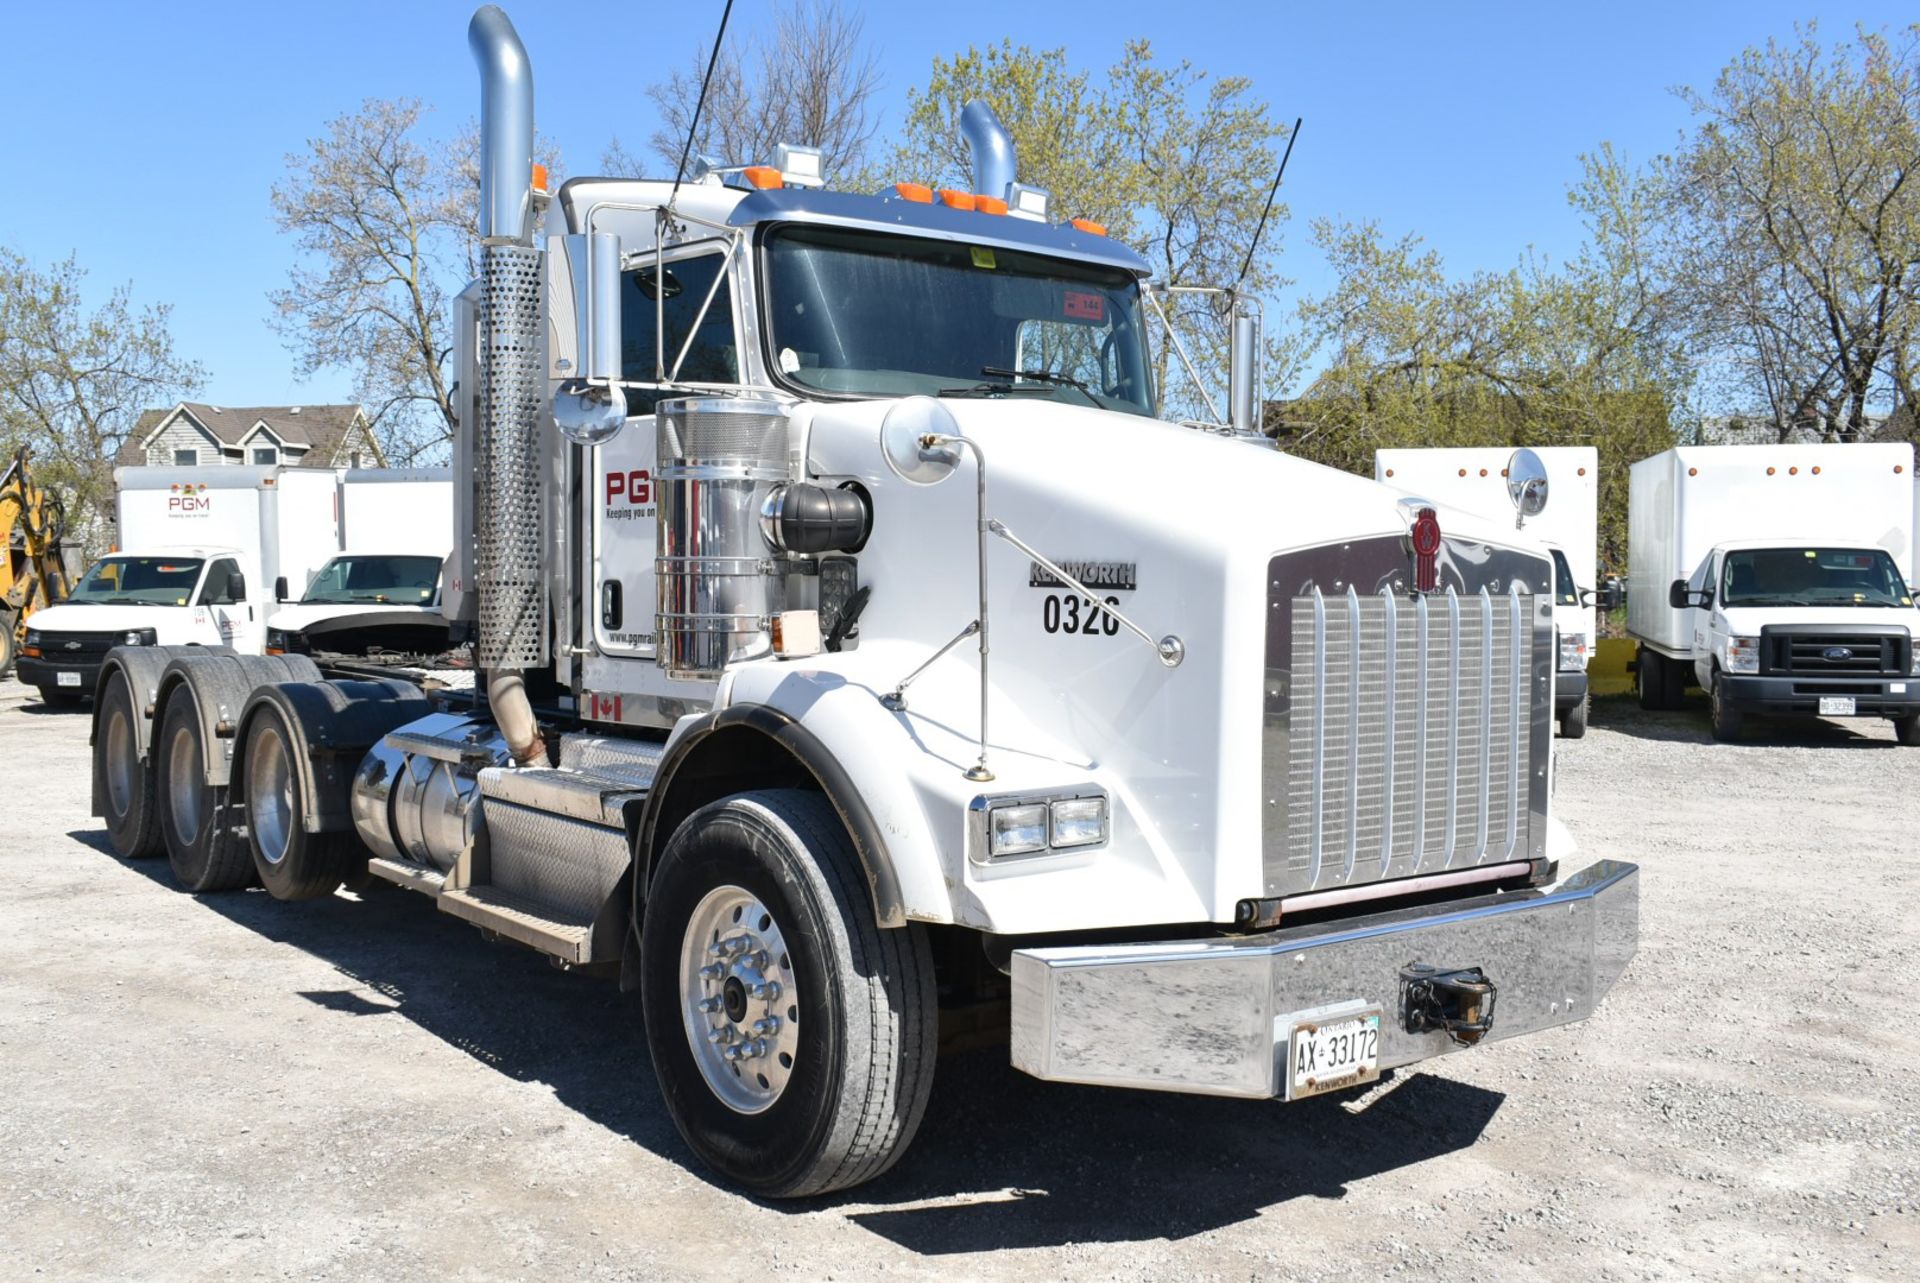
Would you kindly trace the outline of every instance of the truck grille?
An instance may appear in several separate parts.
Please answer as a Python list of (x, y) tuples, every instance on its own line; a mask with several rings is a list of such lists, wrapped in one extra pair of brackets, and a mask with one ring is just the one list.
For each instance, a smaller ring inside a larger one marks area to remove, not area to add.
[(1851, 631), (1828, 633), (1799, 630), (1776, 633), (1763, 629), (1761, 664), (1765, 672), (1811, 676), (1869, 676), (1885, 674), (1905, 675), (1908, 670), (1908, 638), (1901, 632), (1871, 634)]
[(1397, 538), (1275, 558), (1270, 575), (1266, 728), (1264, 856), (1269, 897), (1543, 856), (1546, 771), (1552, 704), (1552, 624), (1547, 562), (1472, 545), (1477, 561), (1447, 557), (1438, 591), (1418, 597), (1405, 592), (1406, 557)]
[(119, 645), (127, 630), (107, 631), (42, 631), (41, 636), (41, 653), (46, 661), (93, 662), (99, 661), (114, 647)]

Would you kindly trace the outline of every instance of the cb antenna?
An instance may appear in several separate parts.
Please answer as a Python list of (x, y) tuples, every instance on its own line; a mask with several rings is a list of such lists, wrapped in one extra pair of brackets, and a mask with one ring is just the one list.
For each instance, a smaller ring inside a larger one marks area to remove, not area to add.
[(672, 208), (684, 175), (688, 157), (696, 137), (705, 100), (723, 43), (733, 0), (726, 0), (720, 24), (697, 100), (669, 199), (668, 208)]
[(1243, 261), (1242, 268), (1234, 288), (1236, 293), (1248, 274), (1276, 198), (1288, 160), (1303, 122), (1303, 117), (1297, 117), (1293, 129), (1290, 133), (1283, 156), (1270, 189), (1264, 209), (1254, 237)]

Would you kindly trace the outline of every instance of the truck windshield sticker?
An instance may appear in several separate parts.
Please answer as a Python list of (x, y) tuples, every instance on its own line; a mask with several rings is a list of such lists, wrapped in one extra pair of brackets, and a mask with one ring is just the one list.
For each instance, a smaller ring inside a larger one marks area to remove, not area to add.
[(996, 267), (996, 258), (993, 250), (985, 247), (970, 247), (971, 259), (975, 267), (990, 270)]
[(1097, 323), (1105, 323), (1105, 296), (1099, 293), (1068, 290), (1064, 292), (1062, 315), (1068, 319)]

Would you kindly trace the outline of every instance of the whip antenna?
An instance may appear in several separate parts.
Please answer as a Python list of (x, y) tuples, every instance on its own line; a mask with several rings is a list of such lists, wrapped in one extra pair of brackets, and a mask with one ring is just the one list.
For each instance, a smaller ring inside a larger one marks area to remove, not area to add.
[(703, 80), (679, 163), (667, 207), (672, 207), (683, 178), (687, 160), (696, 136), (705, 100), (723, 43), (733, 0), (726, 0), (721, 21)]
[(1263, 234), (1297, 136), (1303, 122), (1303, 117), (1298, 117), (1289, 138), (1253, 239), (1246, 254), (1241, 271), (1234, 287), (1236, 291), (1244, 281)]

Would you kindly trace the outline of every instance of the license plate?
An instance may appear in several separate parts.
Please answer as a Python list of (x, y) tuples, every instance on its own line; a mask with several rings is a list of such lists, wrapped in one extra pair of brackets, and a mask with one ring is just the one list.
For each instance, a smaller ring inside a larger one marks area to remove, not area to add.
[(77, 672), (58, 672), (56, 676), (56, 686), (61, 687), (80, 687), (82, 683), (82, 675)]
[(1854, 715), (1856, 711), (1856, 697), (1821, 696), (1819, 700), (1819, 714), (1824, 715)]
[(1295, 1020), (1289, 1036), (1287, 1099), (1295, 1100), (1379, 1079), (1379, 1058), (1382, 1012), (1378, 1006), (1346, 1006), (1316, 1018)]

